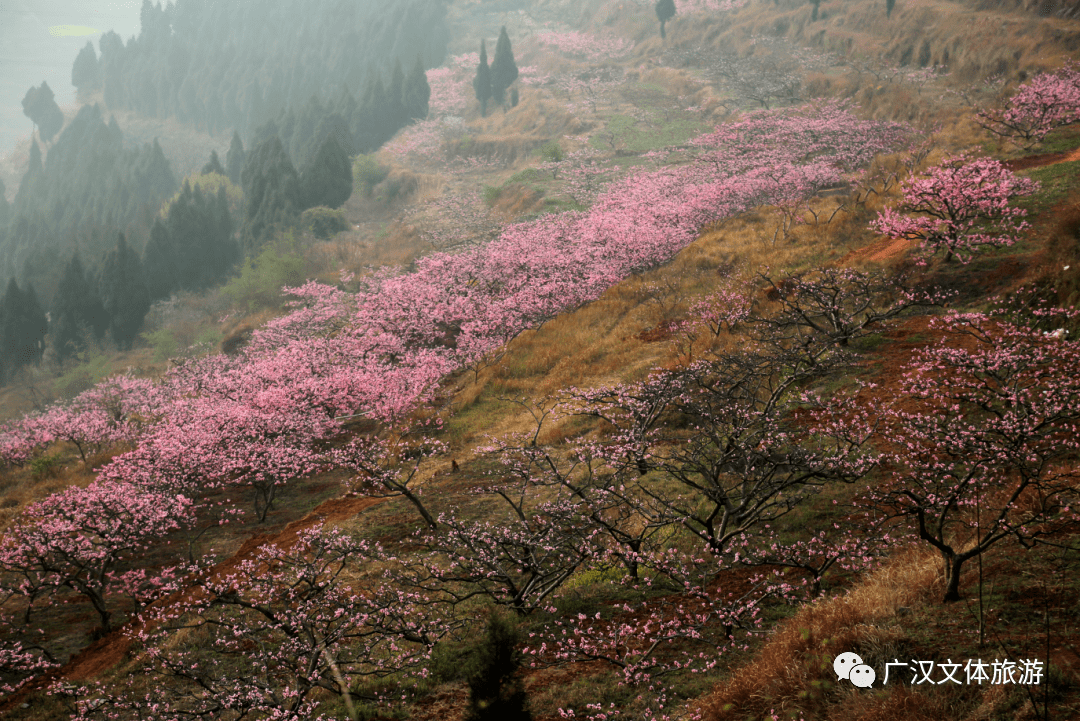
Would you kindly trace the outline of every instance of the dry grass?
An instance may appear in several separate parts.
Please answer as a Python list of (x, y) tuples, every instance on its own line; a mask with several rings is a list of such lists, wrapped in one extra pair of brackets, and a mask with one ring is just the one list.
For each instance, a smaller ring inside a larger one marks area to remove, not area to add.
[[(827, 691), (835, 677), (831, 661), (836, 653), (852, 650), (858, 653), (871, 665), (883, 666), (883, 659), (893, 653), (904, 632), (897, 626), (883, 624), (892, 620), (900, 608), (925, 603), (940, 587), (940, 562), (933, 550), (917, 547), (896, 555), (845, 595), (803, 607), (779, 628), (750, 663), (740, 668), (704, 701), (701, 707), (709, 721), (744, 718), (753, 713), (816, 706), (821, 709), (832, 699)], [(860, 696), (852, 686), (848, 697), (835, 707), (837, 714), (830, 713), (828, 718), (948, 718), (932, 715), (929, 701), (895, 688), (886, 696)], [(896, 715), (902, 708), (916, 715)]]

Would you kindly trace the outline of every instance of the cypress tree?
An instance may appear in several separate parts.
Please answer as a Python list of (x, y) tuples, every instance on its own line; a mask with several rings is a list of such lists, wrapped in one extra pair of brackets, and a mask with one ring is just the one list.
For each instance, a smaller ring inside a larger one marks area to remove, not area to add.
[(276, 134), (254, 148), (247, 160), (241, 177), (245, 198), (245, 221), (243, 231), (244, 251), (249, 252), (260, 246), (269, 235), (273, 226), (281, 224), (294, 225), (301, 203), (299, 177)]
[(84, 333), (90, 332), (99, 339), (109, 325), (109, 318), (97, 293), (88, 281), (78, 252), (76, 252), (66, 266), (54, 300), (51, 316), (50, 338), (58, 356), (63, 361), (82, 348)]
[(388, 132), (387, 139), (408, 123), (408, 116), (405, 101), (405, 78), (402, 68), (400, 59), (396, 59), (391, 74), (390, 83), (387, 89), (390, 103), (389, 116), (392, 129)]
[(390, 94), (382, 81), (381, 77), (377, 77), (370, 89), (364, 110), (370, 114), (371, 134), (369, 141), (371, 150), (377, 149), (392, 136), (395, 131)]
[(486, 116), (486, 108), (488, 100), (492, 97), (492, 90), (491, 73), (488, 64), (485, 41), (482, 40), (479, 63), (477, 73), (473, 81), (474, 90), (481, 105), (482, 116)]
[(150, 305), (149, 293), (146, 286), (143, 267), (137, 255), (128, 247), (123, 233), (119, 233), (117, 245), (106, 257), (99, 284), (103, 305), (110, 318), (109, 329), (114, 340), (121, 349), (127, 349), (138, 334)]
[(86, 45), (78, 54), (72, 68), (72, 85), (76, 87), (80, 93), (86, 90), (95, 90), (100, 88), (101, 84), (100, 71), (97, 56), (92, 42), (88, 41)]
[(326, 138), (313, 158), (301, 173), (300, 180), (304, 195), (303, 209), (319, 206), (338, 208), (345, 203), (352, 194), (353, 182), (351, 164), (347, 152), (342, 148), (334, 134), (330, 134)]
[(891, 12), (893, 11), (895, 4), (895, 0), (886, 0), (887, 17), (891, 17)]
[(25, 292), (20, 289), (15, 279), (11, 278), (9, 282), (0, 307), (0, 336), (3, 346), (3, 364), (7, 381), (20, 368), (35, 362), (41, 357), (43, 350), (43, 342), (47, 329), (47, 321), (31, 285)]
[(240, 178), (244, 163), (245, 157), (244, 149), (238, 132), (234, 131), (234, 133), (229, 150), (226, 157), (226, 166), (227, 174), (231, 182), (238, 185), (240, 184)]
[(519, 641), (517, 629), (510, 620), (493, 613), (489, 619), (485, 640), (479, 651), (479, 666), (468, 679), (470, 692), (468, 710), (464, 721), (531, 721), (531, 714), (528, 709), (526, 695), (521, 679), (515, 675), (521, 664), (521, 654), (514, 648)]
[(494, 58), (490, 66), (491, 90), (493, 98), (500, 104), (504, 103), (506, 91), (518, 76), (518, 69), (514, 59), (510, 41), (505, 26), (502, 26), (497, 43)]
[(676, 14), (676, 10), (674, 0), (658, 0), (655, 6), (656, 14), (660, 22), (661, 35), (662, 39), (666, 37), (665, 30), (665, 23), (669, 20)]
[(169, 297), (177, 287), (176, 265), (177, 267), (176, 251), (166, 226), (159, 217), (155, 219), (144, 253), (144, 269), (146, 285), (152, 302)]
[(428, 115), (431, 90), (427, 80), (421, 56), (417, 54), (416, 62), (405, 83), (404, 103), (408, 121), (425, 119)]
[(212, 150), (210, 160), (205, 164), (200, 172), (203, 175), (210, 173), (216, 173), (225, 176), (226, 172), (221, 164), (218, 156), (216, 150)]

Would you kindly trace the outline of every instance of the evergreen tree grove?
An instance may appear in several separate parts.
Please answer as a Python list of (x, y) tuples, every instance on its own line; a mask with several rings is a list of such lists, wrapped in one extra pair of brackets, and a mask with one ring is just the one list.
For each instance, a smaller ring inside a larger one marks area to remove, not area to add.
[(87, 279), (79, 254), (76, 251), (66, 266), (52, 306), (50, 332), (51, 343), (61, 361), (73, 355), (82, 348), (84, 333), (90, 332), (99, 339), (109, 326), (109, 319), (96, 291)]
[(138, 256), (127, 244), (124, 235), (120, 232), (116, 246), (106, 257), (99, 284), (103, 305), (110, 318), (109, 328), (114, 340), (121, 349), (128, 349), (137, 335), (150, 306), (149, 292), (146, 287), (143, 268)]
[(40, 306), (32, 286), (28, 286), (26, 292), (20, 289), (13, 277), (9, 282), (0, 307), (0, 340), (3, 350), (2, 364), (5, 381), (9, 380), (19, 368), (33, 363), (40, 359), (43, 351), (43, 342), (47, 329), (46, 317)]
[(244, 248), (247, 253), (258, 248), (269, 235), (273, 226), (281, 224), (293, 225), (300, 211), (301, 191), (298, 175), (279, 138), (275, 134), (256, 146), (247, 158), (241, 179), (244, 192), (245, 208), (245, 221), (243, 231)]
[(353, 184), (351, 164), (346, 150), (342, 148), (335, 136), (331, 133), (326, 138), (309, 164), (301, 173), (300, 180), (304, 198), (303, 209), (319, 206), (338, 208), (345, 203), (352, 194)]

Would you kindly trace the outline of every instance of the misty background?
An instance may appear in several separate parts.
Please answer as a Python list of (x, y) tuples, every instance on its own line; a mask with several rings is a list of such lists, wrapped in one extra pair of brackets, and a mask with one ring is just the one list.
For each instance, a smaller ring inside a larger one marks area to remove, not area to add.
[[(54, 93), (57, 104), (64, 108), (75, 104), (75, 89), (71, 82), (72, 62), (89, 40), (97, 47), (99, 36), (112, 29), (126, 41), (139, 33), (141, 0), (0, 0), (0, 157), (8, 154), (18, 139), (31, 136), (34, 124), (23, 113), (21, 102), (29, 88), (47, 82)], [(99, 32), (78, 36), (52, 36), (48, 27), (59, 25), (79, 25), (93, 28)]]

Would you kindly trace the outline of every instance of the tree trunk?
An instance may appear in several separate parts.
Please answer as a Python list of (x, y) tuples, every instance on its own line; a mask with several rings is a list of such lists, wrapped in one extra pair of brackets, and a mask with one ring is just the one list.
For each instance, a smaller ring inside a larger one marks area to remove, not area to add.
[(960, 600), (959, 588), (961, 569), (964, 560), (954, 557), (951, 559), (947, 560), (947, 568), (946, 591), (943, 600), (946, 603), (951, 603)]

